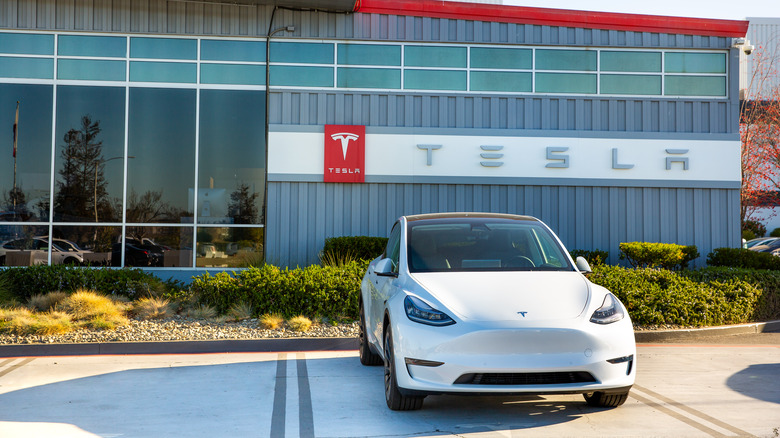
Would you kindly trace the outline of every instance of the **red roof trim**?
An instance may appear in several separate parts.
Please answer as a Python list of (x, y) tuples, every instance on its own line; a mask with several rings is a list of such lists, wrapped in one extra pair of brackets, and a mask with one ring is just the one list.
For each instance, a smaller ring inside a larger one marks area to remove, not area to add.
[(678, 17), (570, 10), (501, 5), (453, 2), (438, 0), (356, 0), (354, 12), (409, 16), (414, 16), (496, 22), (586, 28), (629, 31), (728, 37), (745, 37), (749, 21)]

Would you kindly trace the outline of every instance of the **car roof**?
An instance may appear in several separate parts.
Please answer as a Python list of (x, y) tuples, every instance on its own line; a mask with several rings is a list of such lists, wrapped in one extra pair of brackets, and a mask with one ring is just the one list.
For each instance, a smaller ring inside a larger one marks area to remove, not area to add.
[(515, 215), (511, 214), (495, 213), (473, 212), (448, 212), (446, 213), (435, 213), (412, 215), (405, 216), (408, 221), (428, 220), (435, 219), (458, 218), (482, 218), (505, 219), (517, 220), (534, 221), (539, 222), (539, 220), (531, 216)]

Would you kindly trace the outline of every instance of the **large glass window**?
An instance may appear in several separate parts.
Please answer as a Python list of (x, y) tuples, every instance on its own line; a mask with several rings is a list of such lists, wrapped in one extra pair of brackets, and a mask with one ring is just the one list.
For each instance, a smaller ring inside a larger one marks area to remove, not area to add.
[[(29, 266), (48, 263), (48, 253), (49, 247), (46, 238), (48, 231), (48, 226), (6, 225), (0, 225), (0, 266)], [(65, 263), (65, 257), (54, 257), (51, 263), (56, 264)]]
[(345, 88), (371, 88), (394, 89), (399, 89), (401, 84), (401, 70), (395, 69), (355, 68), (339, 68), (337, 86)]
[(528, 49), (481, 48), (472, 48), (470, 56), (471, 68), (478, 68), (501, 69), (532, 69), (532, 50)]
[(665, 54), (665, 71), (668, 73), (726, 73), (726, 55), (723, 53), (691, 53), (671, 52)]
[(593, 94), (597, 93), (597, 74), (563, 73), (536, 73), (536, 92), (545, 93), (570, 93)]
[(665, 77), (665, 95), (690, 96), (726, 96), (726, 78), (715, 76), (684, 76), (670, 75)]
[(334, 62), (334, 45), (331, 43), (310, 43), (270, 42), (270, 62), (289, 63), (331, 64)]
[(202, 90), (200, 101), (200, 137), (197, 206), (199, 224), (261, 224), (265, 174), (264, 115), (265, 111), (264, 91)]
[(463, 68), (467, 67), (467, 51), (466, 47), (435, 46), (406, 46), (404, 50), (404, 61), (406, 66), (427, 67), (458, 67)]
[(132, 158), (128, 162), (126, 215), (128, 223), (186, 223), (192, 221), (192, 199), (191, 190), (194, 185), (195, 127), (196, 91), (190, 89), (130, 88), (128, 128), (128, 156)]
[(558, 50), (540, 49), (536, 51), (536, 69), (543, 70), (565, 70), (588, 71), (597, 71), (597, 52), (594, 50)]
[(122, 190), (124, 178), (124, 149), (125, 89), (116, 87), (59, 86), (57, 92), (57, 118), (55, 135), (56, 143), (55, 170), (54, 220), (68, 222), (120, 222), (122, 217)]
[(257, 266), (263, 262), (263, 240), (264, 228), (258, 227), (199, 227), (197, 233), (197, 242), (196, 267), (235, 268)]
[(127, 52), (127, 41), (125, 37), (93, 36), (69, 35), (61, 35), (58, 39), (58, 54), (62, 56), (79, 56), (102, 57), (125, 57)]
[(600, 93), (605, 94), (642, 95), (661, 95), (661, 75), (621, 75), (605, 74), (601, 76), (601, 86)]
[(627, 72), (661, 72), (661, 65), (662, 63), (661, 52), (616, 51), (602, 51), (600, 67), (601, 71)]
[(530, 92), (533, 90), (532, 85), (532, 73), (518, 72), (495, 72), (473, 71), (470, 76), (471, 84), (471, 90), (476, 91), (498, 91), (521, 92)]
[(201, 60), (248, 62), (265, 62), (265, 42), (253, 41), (210, 40), (201, 40)]
[(86, 226), (54, 226), (53, 231), (53, 244), (66, 254), (77, 259), (80, 264), (88, 266), (120, 266), (121, 258), (121, 253), (112, 250), (119, 247), (116, 243), (121, 241), (121, 226)]
[[(0, 161), (0, 221), (48, 221), (51, 169), (52, 85), (0, 84), (0, 120), (6, 121), (5, 135), (0, 135), (0, 151), (4, 157)], [(14, 137), (10, 128), (12, 124), (16, 124), (16, 150), (13, 149)], [(16, 120), (17, 103), (18, 101), (18, 124)]]
[[(127, 227), (124, 248), (125, 266), (142, 267), (192, 267), (193, 227), (167, 226), (134, 226)], [(120, 251), (121, 244), (117, 243), (113, 245), (112, 261), (116, 258)]]
[(0, 57), (0, 77), (11, 78), (49, 79), (53, 77), (53, 59), (47, 58), (31, 58), (9, 57)]
[(467, 84), (467, 71), (426, 70), (406, 70), (404, 73), (404, 88), (409, 89), (426, 90), (452, 90), (465, 91)]
[(197, 56), (197, 40), (193, 39), (165, 38), (132, 37), (130, 40), (130, 57), (135, 58), (168, 59), (195, 60)]
[(58, 71), (57, 75), (58, 79), (89, 80), (121, 81), (125, 81), (125, 61), (99, 60), (67, 59), (60, 59), (57, 67)]
[(51, 55), (54, 51), (54, 35), (19, 33), (8, 33), (0, 32), (0, 52), (4, 53), (17, 54), (46, 55)]
[(348, 65), (364, 65), (387, 66), (401, 66), (401, 46), (397, 45), (382, 45), (360, 44), (338, 44), (338, 63)]

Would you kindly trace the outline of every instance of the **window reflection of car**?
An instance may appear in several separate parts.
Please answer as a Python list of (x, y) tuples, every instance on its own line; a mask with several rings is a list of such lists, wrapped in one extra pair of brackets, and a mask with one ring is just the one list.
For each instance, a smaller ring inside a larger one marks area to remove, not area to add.
[[(52, 240), (56, 246), (64, 251), (72, 254), (80, 256), (83, 262), (85, 252), (86, 253), (92, 253), (92, 251), (83, 249), (79, 247), (79, 245), (72, 241), (64, 239), (58, 238), (53, 238)], [(48, 242), (48, 236), (39, 236), (35, 238), (41, 239)]]
[(205, 258), (215, 258), (217, 255), (216, 245), (212, 244), (198, 244), (198, 255)]
[[(125, 266), (142, 267), (149, 267), (162, 266), (162, 253), (157, 253), (133, 243), (128, 239), (124, 246), (125, 252)], [(112, 266), (118, 267), (121, 263), (121, 254), (122, 246), (119, 242), (112, 245), (112, 254), (111, 258)]]
[[(3, 266), (7, 264), (6, 262), (10, 255), (14, 253), (21, 253), (24, 251), (31, 251), (32, 257), (30, 264), (46, 264), (48, 261), (48, 254), (49, 244), (47, 240), (43, 238), (32, 238), (30, 239), (17, 239), (4, 242), (0, 245), (0, 265)], [(59, 246), (56, 243), (52, 245), (51, 263), (54, 265), (59, 264), (81, 264), (83, 261), (83, 254), (78, 252), (69, 252)]]

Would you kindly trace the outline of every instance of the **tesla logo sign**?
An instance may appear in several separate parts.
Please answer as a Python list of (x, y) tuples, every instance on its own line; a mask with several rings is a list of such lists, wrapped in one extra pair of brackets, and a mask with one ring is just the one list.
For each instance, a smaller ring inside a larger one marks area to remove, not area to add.
[(355, 125), (325, 125), (324, 132), (324, 182), (336, 182), (359, 183), (364, 182), (365, 156), (365, 126)]

